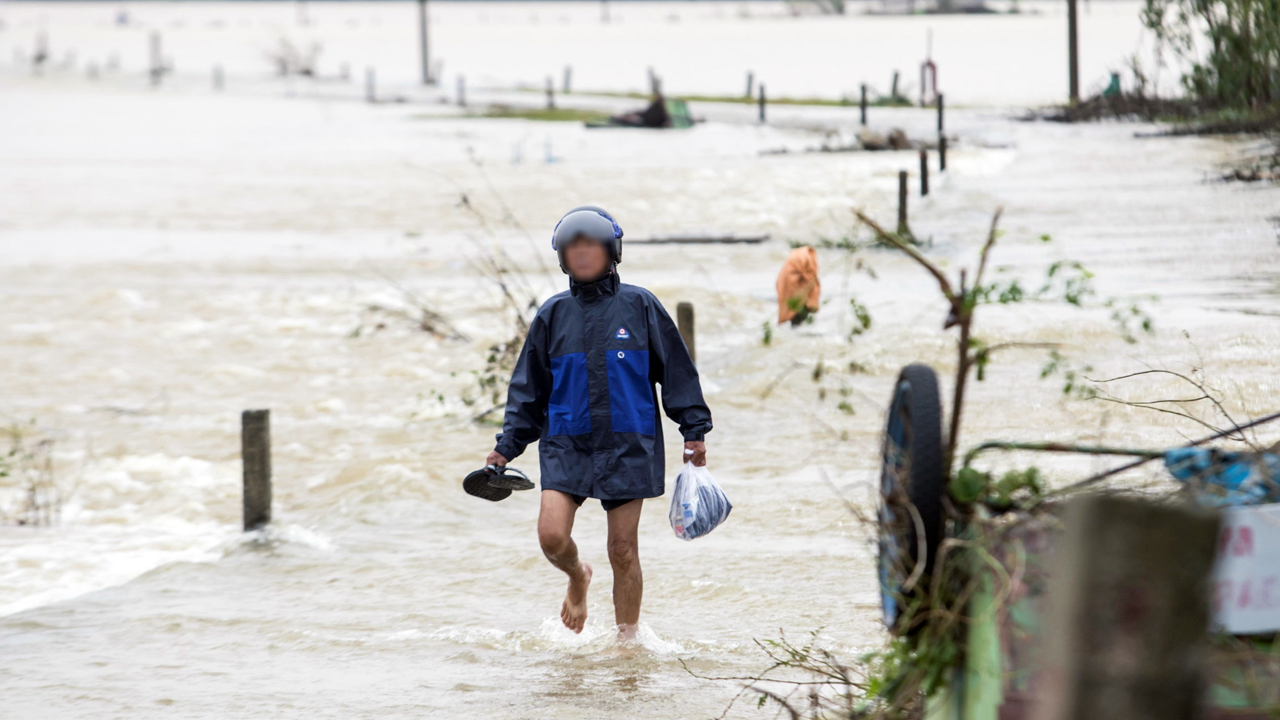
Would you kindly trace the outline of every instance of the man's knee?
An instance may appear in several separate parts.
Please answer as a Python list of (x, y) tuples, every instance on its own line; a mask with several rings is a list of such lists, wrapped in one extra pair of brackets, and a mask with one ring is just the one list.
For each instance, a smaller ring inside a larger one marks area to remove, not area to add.
[(542, 550), (547, 557), (552, 558), (560, 557), (568, 551), (571, 541), (569, 533), (559, 528), (549, 528), (539, 527), (539, 540)]
[(636, 540), (632, 538), (612, 539), (608, 542), (608, 553), (611, 564), (615, 567), (626, 568), (638, 563), (638, 545)]

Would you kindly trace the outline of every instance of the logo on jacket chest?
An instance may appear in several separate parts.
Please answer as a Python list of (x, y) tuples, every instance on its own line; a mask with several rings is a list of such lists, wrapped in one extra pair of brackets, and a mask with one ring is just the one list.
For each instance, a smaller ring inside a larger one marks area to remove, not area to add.
[(630, 339), (631, 336), (628, 330), (624, 327), (619, 326), (615, 335), (615, 339), (626, 340)]

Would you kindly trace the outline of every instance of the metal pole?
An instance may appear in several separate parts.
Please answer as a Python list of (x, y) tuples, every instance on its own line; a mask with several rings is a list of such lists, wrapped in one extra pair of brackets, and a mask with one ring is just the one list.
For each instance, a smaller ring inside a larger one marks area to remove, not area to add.
[(759, 123), (766, 123), (766, 89), (764, 83), (759, 83), (759, 90), (758, 104), (759, 108)]
[(419, 18), (422, 81), (424, 85), (429, 85), (433, 83), (430, 68), (430, 60), (428, 40), (428, 9), (427, 0), (418, 0)]
[(747, 77), (745, 97), (750, 98), (754, 95), (754, 73), (751, 71), (747, 71)]
[(867, 85), (863, 82), (860, 89), (860, 122), (862, 126), (867, 126)]
[(1068, 52), (1069, 74), (1069, 101), (1075, 103), (1079, 101), (1078, 48), (1078, 15), (1077, 10), (1078, 0), (1068, 0)]
[(679, 302), (677, 308), (678, 331), (688, 350), (691, 358), (696, 363), (695, 313), (693, 304), (688, 302)]
[(944, 135), (939, 137), (939, 171), (946, 171), (946, 161), (948, 142), (946, 136)]
[(555, 109), (554, 92), (554, 85), (552, 76), (546, 76), (546, 106), (548, 110)]
[(270, 434), (270, 410), (246, 410), (242, 414), (243, 509), (243, 527), (247, 532), (271, 521), (272, 489), (271, 445)]
[(936, 95), (937, 107), (937, 130), (940, 135), (944, 131), (944, 96), (940, 93)]

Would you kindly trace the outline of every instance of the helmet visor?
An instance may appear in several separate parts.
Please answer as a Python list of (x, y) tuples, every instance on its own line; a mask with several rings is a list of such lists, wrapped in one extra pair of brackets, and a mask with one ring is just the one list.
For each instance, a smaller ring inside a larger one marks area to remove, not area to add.
[(578, 237), (585, 237), (603, 243), (611, 242), (618, 234), (614, 222), (596, 211), (582, 210), (567, 214), (557, 225), (553, 234), (553, 249), (562, 250)]

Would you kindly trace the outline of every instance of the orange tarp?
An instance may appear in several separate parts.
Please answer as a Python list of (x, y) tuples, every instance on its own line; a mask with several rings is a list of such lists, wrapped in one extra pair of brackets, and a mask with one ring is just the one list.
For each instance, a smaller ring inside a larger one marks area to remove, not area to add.
[(778, 276), (776, 284), (779, 309), (778, 324), (792, 320), (802, 303), (811, 312), (815, 312), (819, 309), (820, 297), (820, 287), (818, 262), (816, 252), (813, 247), (803, 246), (792, 250)]

